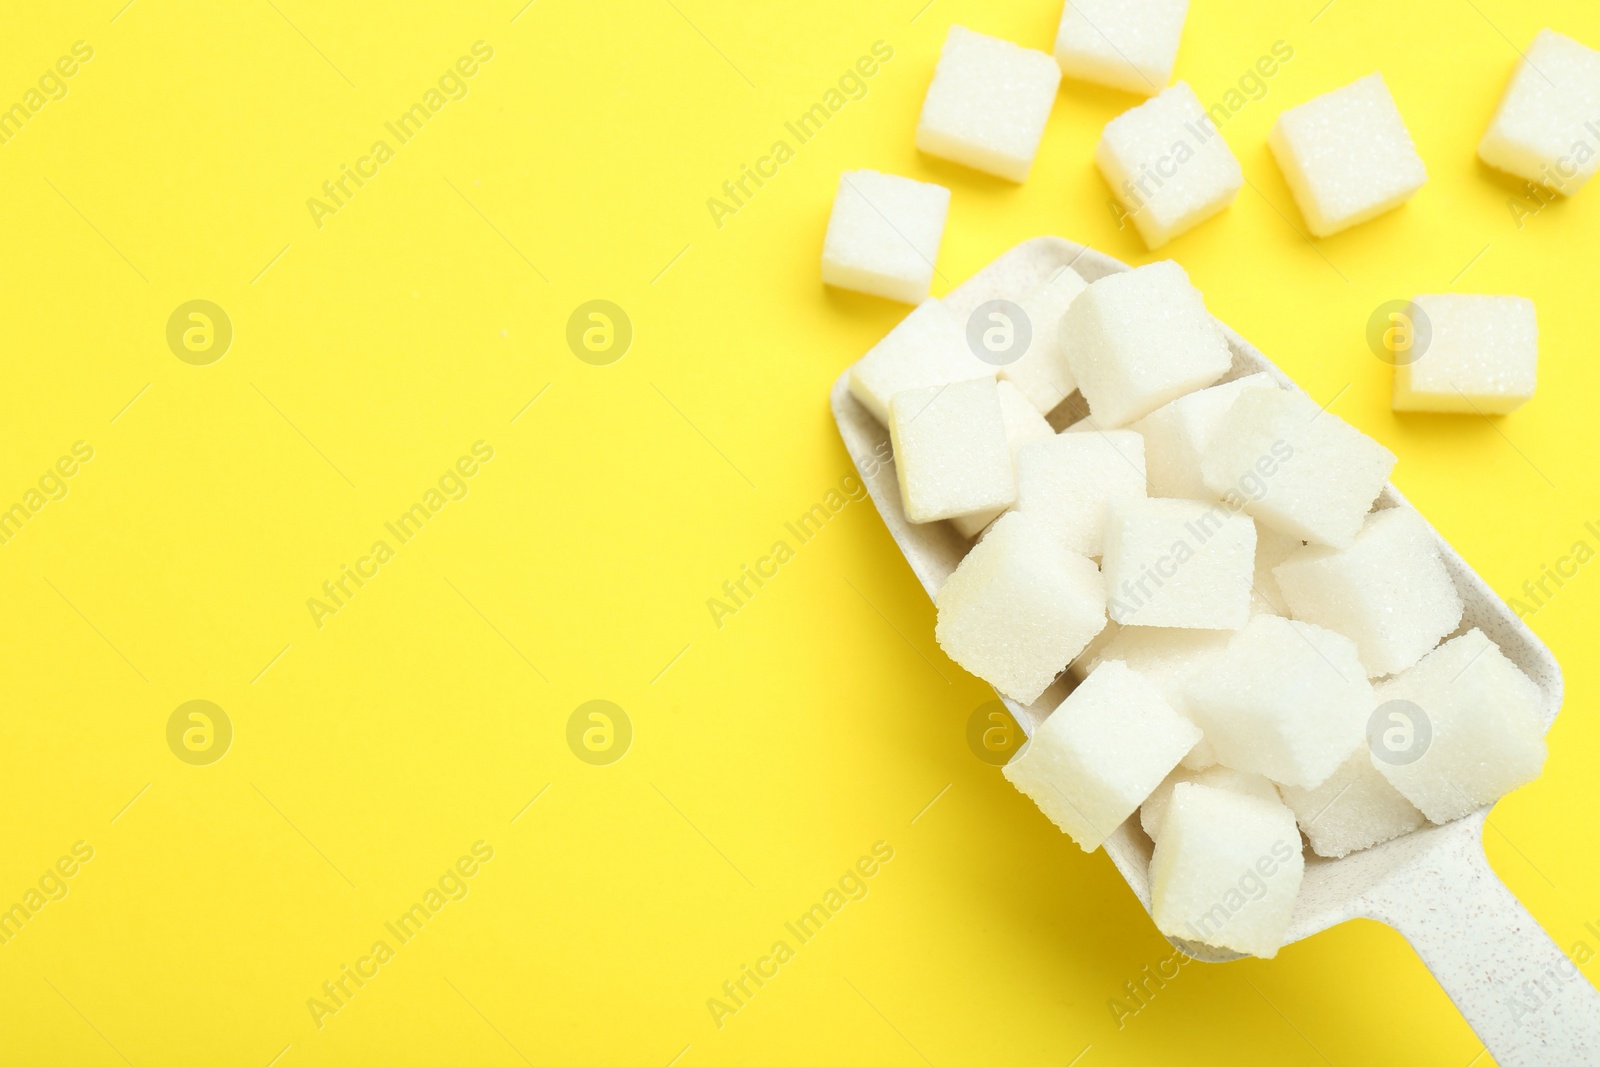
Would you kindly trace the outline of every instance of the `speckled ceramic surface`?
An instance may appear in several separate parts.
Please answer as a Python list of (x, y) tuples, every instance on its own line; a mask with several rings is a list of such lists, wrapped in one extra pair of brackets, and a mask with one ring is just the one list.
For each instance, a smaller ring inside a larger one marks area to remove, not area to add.
[[(1481, 841), (1486, 809), (1447, 825), (1429, 828), (1335, 861), (1308, 855), (1304, 882), (1286, 940), (1293, 942), (1351, 918), (1364, 917), (1388, 923), (1406, 936), (1499, 1064), (1600, 1064), (1600, 996), (1496, 877), (1486, 862)], [(947, 522), (913, 526), (904, 518), (893, 465), (863, 463), (888, 441), (888, 431), (851, 397), (843, 374), (832, 389), (831, 402), (841, 435), (884, 521), (931, 598), (970, 546)], [(942, 299), (961, 321), (987, 299), (1016, 298), (1069, 264), (1089, 282), (1129, 266), (1062, 238), (1042, 237), (1016, 246)], [(1442, 538), (1443, 557), (1466, 606), (1460, 633), (1477, 626), (1542, 689), (1546, 729), (1563, 704), (1561, 670), (1550, 652)], [(1133, 817), (1106, 841), (1106, 851), (1148, 912), (1152, 902), (1148, 868), (1153, 846)], [(1267, 372), (1286, 388), (1302, 392), (1276, 365), (1224, 325), (1234, 358), (1227, 380), (1256, 372)], [(1070, 690), (1072, 682), (1065, 674), (1031, 706), (1005, 701), (1029, 735)], [(1238, 956), (1195, 944), (1179, 945), (1198, 959), (1221, 962)], [(1378, 499), (1379, 509), (1406, 503), (1391, 484)], [(1063, 835), (1063, 847), (1076, 847)]]

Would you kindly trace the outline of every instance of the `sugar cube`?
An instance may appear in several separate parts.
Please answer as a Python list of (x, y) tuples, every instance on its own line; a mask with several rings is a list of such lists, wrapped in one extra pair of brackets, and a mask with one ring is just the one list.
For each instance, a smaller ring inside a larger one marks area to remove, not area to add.
[(1085, 851), (1093, 851), (1137, 809), (1199, 738), (1199, 731), (1168, 706), (1157, 689), (1141, 676), (1115, 660), (1099, 666), (1044, 720), (1026, 747), (1003, 768), (1004, 775)]
[(916, 132), (916, 147), (925, 152), (1020, 183), (1027, 178), (1054, 101), (1061, 76), (1059, 65), (1046, 54), (952, 24), (926, 96)]
[[(1378, 686), (1379, 717), (1393, 721), (1372, 743), (1376, 768), (1433, 823), (1447, 823), (1488, 804), (1540, 775), (1546, 754), (1540, 689), (1477, 628), (1440, 646), (1411, 668)], [(1387, 736), (1389, 730), (1401, 731), (1392, 744)]]
[[(1043, 416), (1014, 385), (1001, 379), (997, 388), (1004, 428), (1014, 472), (1018, 470), (1018, 455), (1023, 445), (1033, 442), (1054, 439), (1055, 433)], [(974, 538), (1006, 509), (994, 508), (955, 517), (952, 521), (959, 532), (969, 539)]]
[(1294, 816), (1281, 802), (1189, 782), (1176, 785), (1151, 862), (1152, 915), (1160, 932), (1169, 936), (1269, 958), (1275, 955), (1285, 938), (1304, 872), (1304, 859)]
[(1421, 827), (1426, 821), (1421, 812), (1400, 794), (1376, 768), (1370, 752), (1364, 746), (1351, 755), (1323, 784), (1312, 788), (1285, 786), (1280, 792), (1317, 855), (1338, 858), (1400, 836)]
[(1041, 414), (1047, 414), (1069, 397), (1078, 388), (1059, 344), (1061, 318), (1072, 303), (1087, 287), (1087, 283), (1069, 267), (1063, 267), (1057, 275), (1028, 294), (1019, 305), (1029, 321), (1032, 342), (1020, 357), (1000, 368), (1000, 376), (1020, 388)]
[(1232, 358), (1228, 343), (1183, 268), (1171, 261), (1161, 261), (1097, 279), (1071, 304), (1061, 322), (1061, 345), (1080, 391), (1088, 402), (1094, 425), (1104, 429), (1120, 427), (1193, 390), (1213, 383), (1230, 369)]
[(1202, 456), (1201, 471), (1205, 486), (1263, 523), (1303, 540), (1339, 547), (1350, 546), (1397, 460), (1393, 453), (1302, 394), (1251, 388), (1242, 392), (1224, 416)]
[(916, 305), (928, 297), (950, 199), (949, 189), (899, 176), (863, 170), (842, 172), (826, 233), (822, 259), (822, 280), (827, 284)]
[(1094, 157), (1098, 166), (1149, 249), (1156, 249), (1229, 207), (1245, 181), (1239, 163), (1188, 83), (1180, 81), (1150, 100), (1118, 116), (1105, 127)]
[(1303, 542), (1292, 536), (1283, 534), (1258, 523), (1256, 558), (1252, 592), (1252, 614), (1273, 614), (1287, 617), (1292, 614), (1274, 572), (1274, 568), (1304, 546)]
[[(1074, 663), (1075, 673), (1081, 677), (1107, 659), (1121, 660), (1155, 684), (1172, 707), (1191, 721), (1195, 718), (1188, 705), (1188, 679), (1198, 667), (1225, 649), (1230, 635), (1227, 631), (1131, 626), (1126, 628), (1110, 621), (1107, 627)], [(1200, 770), (1217, 764), (1215, 753), (1209, 742), (1203, 738), (1180, 762), (1185, 769)]]
[(1547, 27), (1537, 34), (1518, 65), (1496, 113), (1478, 148), (1478, 155), (1489, 165), (1570, 196), (1589, 181), (1600, 168), (1600, 53)]
[(1203, 483), (1200, 466), (1201, 457), (1225, 414), (1242, 391), (1249, 388), (1279, 388), (1266, 373), (1255, 373), (1179, 397), (1131, 424), (1129, 428), (1145, 437), (1148, 486), (1151, 495), (1212, 501), (1219, 497)]
[(995, 378), (983, 378), (896, 393), (890, 407), (891, 439), (904, 511), (912, 523), (928, 522), (995, 507), (1005, 507), (1015, 499), (1015, 481)]
[(1258, 614), (1230, 639), (1227, 649), (1200, 667), (1188, 681), (1188, 708), (1223, 764), (1238, 770), (1262, 774), (1280, 785), (1315, 786), (1327, 779), (1358, 746), (1374, 706), (1373, 691), (1351, 640), (1312, 624)]
[(1110, 616), (1121, 625), (1213, 629), (1239, 629), (1249, 618), (1256, 543), (1255, 525), (1249, 518), (1232, 513), (1225, 505), (1186, 500), (1122, 497), (1107, 501), (1102, 566), (1108, 591)]
[(1326, 237), (1393, 209), (1410, 199), (1427, 180), (1427, 172), (1382, 75), (1376, 72), (1282, 113), (1269, 137), (1270, 146), (1312, 234)]
[(1063, 9), (1055, 45), (1055, 57), (1066, 76), (1147, 96), (1156, 95), (1171, 79), (1189, 0), (1067, 0)]
[(922, 302), (850, 368), (849, 383), (850, 393), (886, 426), (889, 422), (889, 403), (895, 393), (918, 388), (934, 387), (980, 377), (994, 377), (995, 368), (977, 359), (966, 345), (961, 327), (940, 300), (931, 298)]
[(1280, 797), (1277, 788), (1267, 779), (1259, 775), (1244, 773), (1219, 765), (1200, 770), (1187, 769), (1181, 765), (1171, 772), (1140, 807), (1141, 826), (1152, 841), (1157, 841), (1176, 786), (1185, 781), (1256, 797), (1272, 803), (1279, 803)]
[(1513, 411), (1532, 397), (1536, 384), (1538, 337), (1537, 319), (1533, 302), (1522, 297), (1452, 294), (1416, 296), (1412, 302), (1411, 322), (1426, 321), (1429, 338), (1410, 362), (1396, 364), (1392, 408), (1398, 411), (1472, 412), (1494, 414)]
[(1035, 517), (1056, 533), (1068, 550), (1091, 557), (1101, 556), (1107, 504), (1110, 500), (1145, 497), (1145, 454), (1143, 438), (1131, 431), (1115, 430), (1098, 433), (1065, 433), (1024, 446), (1018, 453), (1016, 510)]
[(1065, 551), (1055, 537), (1028, 517), (1014, 512), (1002, 515), (962, 560), (936, 595), (936, 640), (952, 660), (1021, 704), (1032, 703), (1106, 624), (1103, 580), (1092, 560)]
[(1413, 665), (1460, 624), (1464, 605), (1444, 564), (1436, 537), (1419, 514), (1411, 507), (1395, 507), (1371, 513), (1351, 546), (1340, 550), (1318, 545), (1298, 548), (1273, 571), (1292, 617), (1331, 629), (1353, 640), (1368, 676), (1390, 675)]

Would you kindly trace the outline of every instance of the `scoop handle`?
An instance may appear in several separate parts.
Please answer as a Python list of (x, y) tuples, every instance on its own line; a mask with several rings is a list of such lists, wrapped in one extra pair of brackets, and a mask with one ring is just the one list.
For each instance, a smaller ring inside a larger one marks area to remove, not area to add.
[(1550, 1067), (1554, 1065), (1600, 1065), (1600, 994), (1496, 875), (1488, 863), (1479, 837), (1462, 840), (1462, 847), (1431, 855), (1425, 862), (1411, 865), (1402, 879), (1390, 881), (1388, 891), (1369, 899), (1368, 915), (1397, 929), (1411, 944), (1500, 1067)]

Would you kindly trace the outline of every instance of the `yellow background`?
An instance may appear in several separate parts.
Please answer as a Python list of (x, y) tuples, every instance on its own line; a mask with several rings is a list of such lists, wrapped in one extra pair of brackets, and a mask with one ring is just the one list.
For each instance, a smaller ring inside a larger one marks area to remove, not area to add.
[[(952, 21), (1048, 51), (1059, 2), (592, 0), (330, 5), (297, 0), (77, 0), (15, 8), (0, 39), (0, 103), (18, 99), (79, 39), (95, 55), (0, 153), (1, 502), (8, 507), (80, 439), (96, 454), (0, 553), (4, 672), (0, 905), (19, 899), (78, 840), (95, 854), (0, 952), (0, 1062), (81, 1064), (846, 1063), (1468, 1063), (1482, 1048), (1400, 937), (1356, 922), (1261, 961), (1189, 968), (1119, 1030), (1106, 1002), (1169, 950), (1103, 855), (1083, 855), (965, 744), (967, 717), (992, 694), (937, 651), (932, 610), (868, 503), (851, 503), (720, 629), (705, 604), (851, 469), (825, 403), (833, 379), (905, 312), (900, 306), (820, 287), (817, 256), (839, 171), (870, 167), (946, 184), (954, 194), (934, 289), (941, 293), (1020, 239), (1058, 233), (1136, 262), (1153, 258), (1113, 218), (1091, 155), (1101, 127), (1134, 98), (1065, 82), (1029, 182), (1021, 188), (918, 155), (912, 131), (939, 46)], [(1503, 596), (1564, 554), (1600, 511), (1593, 414), (1599, 190), (1516, 225), (1508, 204), (1520, 186), (1478, 164), (1473, 151), (1515, 61), (1542, 25), (1600, 44), (1600, 11), (1581, 0), (1193, 0), (1176, 73), (1214, 101), (1280, 39), (1296, 54), (1224, 132), (1251, 180), (1229, 212), (1170, 245), (1220, 316), (1401, 458), (1395, 480)], [(1563, 946), (1600, 920), (1594, 768), (1600, 573), (1583, 572), (1531, 621), (1565, 665), (1569, 693), (1544, 778), (1498, 805), (1486, 838), (1493, 865)], [(1451, 288), (1534, 297), (1543, 330), (1539, 396), (1506, 419), (1391, 415), (1389, 370), (1366, 350), (1365, 321), (1380, 302)], [(1312, 245), (1264, 142), (1277, 113), (1377, 67), (1388, 79), (1432, 177), (1408, 208)], [(705, 203), (881, 39), (895, 58), (736, 215), (715, 226)], [(335, 616), (315, 626), (306, 603), (480, 439), (495, 458)], [(895, 850), (869, 887), (719, 1029), (706, 1005), (879, 840)], [(495, 857), (320, 1030), (306, 1005), (480, 839)], [(305, 206), (480, 39), (494, 58), (321, 229)], [(620, 363), (591, 367), (566, 348), (567, 316), (591, 298), (625, 307), (636, 337)], [(224, 307), (236, 337), (219, 363), (191, 367), (166, 348), (167, 316), (193, 298)], [(225, 708), (236, 734), (221, 762), (189, 767), (166, 747), (168, 715), (192, 698)], [(591, 698), (625, 708), (635, 737), (620, 763), (590, 767), (566, 746), (567, 717)]]

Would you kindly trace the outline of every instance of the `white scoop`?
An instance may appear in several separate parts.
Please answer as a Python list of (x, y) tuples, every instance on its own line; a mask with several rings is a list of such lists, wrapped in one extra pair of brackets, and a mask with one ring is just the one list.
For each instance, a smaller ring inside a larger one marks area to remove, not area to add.
[[(1304, 881), (1286, 939), (1291, 943), (1354, 917), (1386, 922), (1408, 939), (1498, 1063), (1506, 1065), (1600, 1064), (1600, 996), (1497, 877), (1487, 863), (1481, 840), (1488, 808), (1446, 825), (1426, 828), (1335, 861), (1308, 854)], [(893, 464), (865, 462), (887, 448), (888, 432), (849, 393), (846, 373), (836, 381), (830, 400), (842, 437), (886, 525), (927, 592), (933, 596), (970, 546), (947, 522), (912, 525), (904, 518)], [(1129, 266), (1061, 238), (1041, 237), (1014, 247), (942, 299), (961, 322), (985, 301), (1024, 294), (1068, 265), (1090, 282)], [(1547, 731), (1564, 699), (1562, 673), (1552, 654), (1441, 537), (1442, 555), (1466, 607), (1459, 634), (1477, 626), (1541, 688)], [(1106, 851), (1147, 911), (1152, 907), (1149, 867), (1153, 846), (1134, 816), (1107, 839)], [(1275, 364), (1224, 325), (1234, 362), (1225, 380), (1265, 371), (1286, 388), (1303, 393)], [(1029, 707), (1005, 700), (1016, 720), (1029, 735), (1072, 689), (1066, 674)], [(1238, 958), (1237, 954), (1174, 940), (1194, 958), (1217, 962)], [(1391, 484), (1378, 499), (1379, 509), (1406, 503)]]

